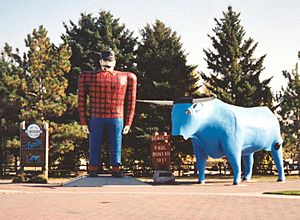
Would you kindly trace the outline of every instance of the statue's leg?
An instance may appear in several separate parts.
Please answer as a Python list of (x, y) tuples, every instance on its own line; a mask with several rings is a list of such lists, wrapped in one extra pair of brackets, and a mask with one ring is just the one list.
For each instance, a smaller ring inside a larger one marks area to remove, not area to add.
[(123, 119), (121, 118), (114, 118), (108, 120), (109, 132), (109, 150), (110, 162), (111, 166), (120, 166), (121, 164), (121, 151), (122, 139)]
[(200, 147), (196, 141), (192, 139), (192, 143), (194, 151), (196, 158), (196, 165), (199, 173), (198, 176), (198, 182), (202, 184), (206, 183), (205, 182), (205, 173), (206, 161), (208, 157), (208, 156)]
[(243, 156), (244, 170), (244, 175), (243, 180), (247, 181), (251, 179), (252, 175), (252, 171), (254, 160), (254, 153), (251, 153), (251, 154)]
[(103, 133), (104, 123), (102, 119), (100, 118), (91, 118), (90, 120), (90, 124), (89, 131), (90, 129), (89, 142), (89, 172), (90, 176), (96, 176), (98, 172), (99, 167), (101, 163), (100, 158), (101, 149), (101, 145), (103, 140)]
[(228, 159), (231, 166), (233, 170), (234, 178), (233, 183), (234, 185), (238, 185), (239, 184), (241, 180), (240, 181), (241, 175), (241, 152), (236, 149), (230, 148), (225, 147), (224, 149), (223, 147), (226, 156)]
[(273, 146), (271, 150), (271, 154), (276, 166), (278, 173), (278, 182), (285, 181), (285, 177), (283, 165), (282, 147), (282, 146), (278, 144), (275, 144), (275, 146)]

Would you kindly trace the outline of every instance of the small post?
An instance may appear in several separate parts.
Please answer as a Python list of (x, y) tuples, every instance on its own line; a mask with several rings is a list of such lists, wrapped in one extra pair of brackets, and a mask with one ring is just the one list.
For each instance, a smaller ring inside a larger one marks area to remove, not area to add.
[(19, 136), (21, 145), (20, 150), (20, 161), (21, 159), (20, 165), (20, 169), (19, 173), (16, 172), (16, 174), (23, 174), (24, 173), (24, 169), (22, 161), (22, 156), (23, 152), (22, 148), (22, 144), (24, 141), (24, 137), (23, 133), (25, 132), (26, 125), (25, 121), (22, 121), (20, 124), (20, 138)]
[(44, 122), (45, 139), (45, 161), (44, 174), (46, 179), (48, 180), (49, 168), (49, 124), (46, 122)]

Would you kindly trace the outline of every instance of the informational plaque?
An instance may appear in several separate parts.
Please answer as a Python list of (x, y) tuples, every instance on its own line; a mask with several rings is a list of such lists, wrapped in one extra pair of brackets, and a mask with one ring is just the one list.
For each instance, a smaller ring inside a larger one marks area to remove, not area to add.
[(162, 135), (156, 132), (151, 137), (151, 153), (153, 166), (155, 170), (154, 171), (153, 177), (154, 183), (158, 184), (171, 183), (175, 183), (175, 178), (171, 170), (170, 171), (171, 159), (171, 146), (170, 135), (168, 135), (165, 131)]
[(171, 150), (170, 135), (165, 134), (167, 133), (161, 134), (155, 133), (151, 138), (151, 149), (152, 161), (153, 165), (156, 170), (160, 169), (164, 170), (164, 169), (168, 170), (170, 165), (171, 165)]
[(25, 167), (41, 167), (44, 172), (47, 177), (48, 175), (48, 124), (46, 123), (42, 125), (42, 126), (36, 123), (32, 123), (25, 127), (25, 122), (22, 122), (20, 131), (21, 149), (20, 148), (21, 168), (23, 172)]

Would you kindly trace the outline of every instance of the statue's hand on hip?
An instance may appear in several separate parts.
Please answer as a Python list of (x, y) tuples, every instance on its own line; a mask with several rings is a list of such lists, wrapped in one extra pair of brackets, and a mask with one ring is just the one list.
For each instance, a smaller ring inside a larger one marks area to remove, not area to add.
[(130, 130), (130, 126), (126, 125), (123, 129), (123, 132), (121, 132), (125, 135), (128, 134), (129, 130)]
[(89, 134), (90, 133), (89, 130), (88, 125), (83, 125), (82, 128), (85, 133)]

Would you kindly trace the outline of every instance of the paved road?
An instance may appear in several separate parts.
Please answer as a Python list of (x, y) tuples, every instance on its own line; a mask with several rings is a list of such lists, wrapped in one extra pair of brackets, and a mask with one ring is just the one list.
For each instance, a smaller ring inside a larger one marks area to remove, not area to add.
[(240, 219), (244, 220), (251, 219), (270, 219), (274, 220), (279, 219), (300, 219), (300, 196), (284, 196), (268, 195), (262, 194), (262, 192), (292, 189), (300, 190), (300, 180), (289, 180), (284, 183), (277, 183), (275, 176), (273, 180), (261, 180), (242, 184), (238, 186), (233, 186), (230, 180), (211, 180), (205, 185), (200, 185), (189, 182), (174, 185), (158, 186), (149, 185), (145, 186), (133, 185), (135, 186), (125, 186), (117, 185), (97, 187), (61, 187), (54, 183), (45, 185), (21, 184), (11, 184), (7, 181), (0, 181), (0, 220), (21, 219), (31, 220), (40, 219), (108, 219), (112, 220), (125, 219), (190, 219), (203, 219), (207, 220), (212, 219), (229, 219), (233, 220)]

